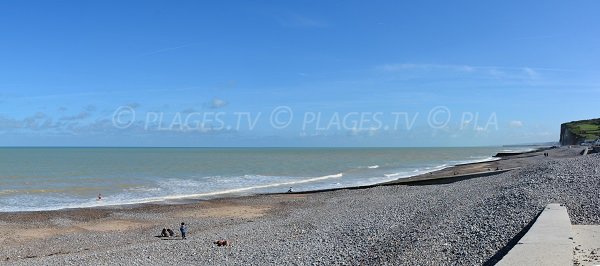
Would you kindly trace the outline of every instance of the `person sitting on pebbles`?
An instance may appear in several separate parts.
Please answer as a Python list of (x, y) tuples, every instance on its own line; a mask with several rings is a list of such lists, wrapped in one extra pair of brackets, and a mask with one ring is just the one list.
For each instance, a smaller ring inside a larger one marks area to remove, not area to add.
[(226, 240), (218, 240), (213, 243), (216, 244), (218, 246), (229, 246), (229, 242)]
[(174, 237), (175, 235), (174, 231), (172, 229), (168, 228), (167, 231), (169, 235), (169, 237)]

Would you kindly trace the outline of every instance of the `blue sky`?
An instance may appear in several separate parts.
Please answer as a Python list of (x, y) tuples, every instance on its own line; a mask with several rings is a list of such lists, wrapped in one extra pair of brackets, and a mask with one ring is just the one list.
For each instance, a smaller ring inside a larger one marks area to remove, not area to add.
[(246, 1), (1, 1), (0, 9), (0, 146), (396, 146), (471, 146), (558, 141), (560, 123), (600, 116), (592, 101), (600, 96), (600, 2), (594, 1)]

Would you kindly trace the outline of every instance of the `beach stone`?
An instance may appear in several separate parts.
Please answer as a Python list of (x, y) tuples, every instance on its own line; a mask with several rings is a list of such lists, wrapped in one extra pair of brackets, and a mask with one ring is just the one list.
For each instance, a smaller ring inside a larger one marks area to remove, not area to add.
[[(594, 154), (573, 158), (533, 161), (530, 166), (496, 175), (470, 179), (448, 184), (421, 186), (388, 186), (307, 194), (289, 201), (283, 200), (276, 195), (229, 199), (232, 203), (261, 206), (276, 205), (266, 214), (251, 220), (222, 217), (187, 216), (193, 237), (186, 241), (177, 239), (161, 240), (154, 237), (164, 224), (178, 224), (182, 218), (173, 217), (179, 210), (157, 211), (151, 214), (151, 209), (113, 210), (109, 219), (133, 219), (158, 222), (161, 226), (137, 227), (122, 231), (95, 232), (91, 231), (64, 234), (59, 237), (0, 246), (0, 254), (11, 254), (10, 265), (38, 265), (61, 264), (86, 265), (154, 265), (158, 264), (183, 265), (195, 264), (254, 265), (276, 264), (291, 265), (447, 265), (452, 264), (471, 265), (494, 264), (493, 256), (510, 241), (549, 203), (558, 202), (567, 207), (572, 224), (600, 224), (600, 176), (600, 155)], [(232, 239), (234, 247), (216, 248), (212, 239)], [(69, 225), (66, 217), (46, 221), (53, 226)], [(186, 212), (195, 205), (180, 209)], [(25, 259), (28, 254), (38, 256)]]

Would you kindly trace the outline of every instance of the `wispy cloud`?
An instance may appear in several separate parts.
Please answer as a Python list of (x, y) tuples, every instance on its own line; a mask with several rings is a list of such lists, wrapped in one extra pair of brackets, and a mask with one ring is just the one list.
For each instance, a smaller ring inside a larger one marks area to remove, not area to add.
[(360, 129), (356, 128), (352, 128), (352, 129), (347, 131), (347, 135), (352, 136), (364, 136), (371, 137), (377, 135), (380, 131), (380, 129), (376, 127), (372, 127), (370, 128)]
[(537, 79), (539, 77), (539, 73), (533, 69), (531, 68), (526, 67), (522, 69), (524, 70), (523, 71), (532, 79)]
[(44, 113), (38, 112), (30, 116), (20, 119), (12, 118), (4, 116), (0, 116), (0, 130), (6, 131), (7, 130), (28, 130), (37, 131), (56, 128), (60, 126), (60, 123), (55, 123), (52, 118)]
[(512, 128), (519, 128), (523, 127), (523, 125), (522, 121), (517, 120), (513, 120), (509, 122), (509, 127)]
[(164, 135), (176, 136), (184, 134), (228, 134), (236, 131), (207, 123), (195, 123), (192, 121), (187, 125), (172, 124), (171, 121), (163, 121), (158, 124), (148, 123), (142, 118), (133, 121), (125, 128), (115, 126), (114, 116), (94, 115), (83, 111), (78, 114), (70, 116), (66, 116), (55, 120), (50, 115), (40, 112), (34, 114), (23, 118), (16, 118), (3, 115), (0, 114), (0, 134), (34, 134), (39, 136), (76, 135), (85, 135), (89, 136), (102, 135), (134, 135), (138, 136), (151, 135), (159, 136)]
[(87, 118), (91, 116), (91, 113), (86, 111), (83, 111), (75, 115), (68, 116), (64, 116), (60, 118), (60, 120), (65, 121), (73, 121), (82, 120)]
[(422, 64), (402, 63), (400, 64), (387, 64), (379, 65), (374, 68), (378, 71), (388, 73), (400, 73), (410, 71), (435, 72), (454, 72), (458, 73), (483, 75), (499, 79), (526, 79), (533, 80), (538, 79), (542, 76), (539, 72), (550, 71), (570, 72), (576, 70), (549, 68), (525, 67), (486, 66), (461, 65), (453, 64)]
[(449, 64), (439, 64), (417, 63), (395, 63), (391, 64), (384, 64), (376, 66), (375, 69), (380, 71), (393, 72), (408, 70), (449, 70), (466, 72), (483, 71), (521, 71), (529, 73), (536, 73), (544, 71), (559, 72), (587, 72), (580, 70), (574, 69), (558, 68), (536, 67), (522, 66), (524, 67), (506, 66), (477, 66), (471, 65)]
[(91, 105), (88, 105), (83, 108), (84, 110), (84, 111), (92, 113), (96, 111), (97, 109), (98, 108), (94, 105), (90, 104)]
[(226, 106), (229, 103), (225, 101), (225, 100), (217, 98), (215, 98), (209, 103), (209, 107), (215, 109), (221, 108)]
[(470, 72), (474, 70), (475, 68), (471, 66), (465, 65), (455, 65), (433, 64), (420, 64), (404, 63), (399, 64), (387, 64), (381, 65), (376, 67), (376, 69), (387, 72), (397, 72), (407, 70), (424, 70), (426, 71), (443, 69), (448, 70), (457, 71)]
[(142, 105), (136, 102), (133, 102), (125, 105), (128, 106), (134, 109), (136, 109), (140, 107)]

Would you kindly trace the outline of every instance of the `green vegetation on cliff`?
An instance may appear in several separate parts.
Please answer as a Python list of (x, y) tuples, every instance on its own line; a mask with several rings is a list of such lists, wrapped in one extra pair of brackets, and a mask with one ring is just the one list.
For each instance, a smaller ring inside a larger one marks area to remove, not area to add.
[(597, 140), (600, 136), (600, 118), (596, 119), (576, 121), (570, 122), (565, 124), (568, 130), (573, 134), (583, 139), (588, 140)]

